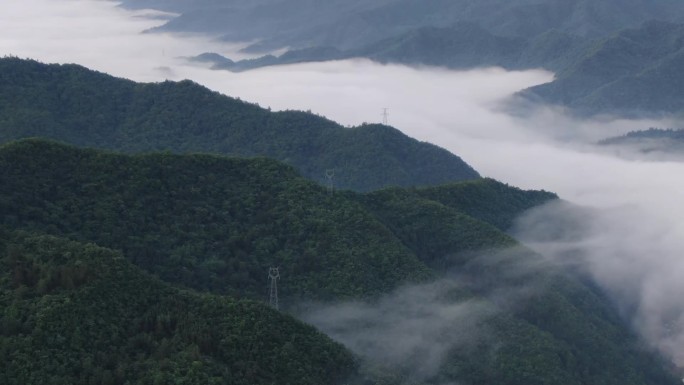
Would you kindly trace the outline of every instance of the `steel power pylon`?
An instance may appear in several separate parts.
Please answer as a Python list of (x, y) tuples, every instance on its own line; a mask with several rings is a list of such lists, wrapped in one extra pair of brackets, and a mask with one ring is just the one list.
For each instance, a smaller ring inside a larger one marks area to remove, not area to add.
[(277, 284), (277, 280), (280, 278), (279, 271), (279, 267), (270, 267), (269, 270), (269, 277), (270, 285), (269, 298), (269, 302), (270, 306), (271, 306), (277, 310), (279, 309)]
[(329, 169), (325, 171), (325, 176), (327, 180), (328, 184), (327, 186), (329, 194), (333, 195), (334, 191), (334, 182), (335, 170), (333, 169)]

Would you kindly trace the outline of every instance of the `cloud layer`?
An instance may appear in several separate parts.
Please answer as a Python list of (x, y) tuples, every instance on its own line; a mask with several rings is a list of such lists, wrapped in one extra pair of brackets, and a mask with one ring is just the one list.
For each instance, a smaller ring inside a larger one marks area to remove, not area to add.
[(479, 338), (487, 333), (483, 322), (494, 314), (493, 306), (479, 300), (454, 301), (452, 293), (461, 289), (453, 280), (442, 280), (434, 283), (403, 288), (372, 303), (353, 302), (341, 304), (312, 306), (301, 311), (301, 317), (364, 358), (369, 359), (376, 365), (393, 368), (401, 368), (402, 373), (396, 373), (413, 381), (425, 381), (436, 375), (451, 349), (465, 348), (478, 342)]
[(598, 209), (582, 208), (563, 202), (557, 202), (533, 210), (520, 219), (513, 231), (518, 238), (549, 258), (585, 271), (604, 287), (620, 307), (623, 313), (652, 345), (669, 355), (678, 366), (684, 366), (684, 303), (679, 299), (684, 290), (684, 259), (682, 255), (684, 244), (684, 230), (681, 220), (674, 220), (663, 215), (658, 216), (647, 210), (646, 206), (632, 205), (609, 209)]

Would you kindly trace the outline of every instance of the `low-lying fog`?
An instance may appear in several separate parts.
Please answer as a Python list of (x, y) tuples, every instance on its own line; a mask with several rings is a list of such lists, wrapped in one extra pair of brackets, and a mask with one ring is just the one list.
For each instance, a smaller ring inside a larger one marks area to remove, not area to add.
[(220, 92), (278, 110), (283, 109), (310, 110), (346, 125), (382, 121), (382, 108), (389, 108), (389, 123), (409, 135), (445, 147), (463, 158), (482, 174), (524, 188), (546, 189), (557, 193), (566, 200), (601, 210), (593, 216), (574, 216), (571, 226), (583, 229), (564, 239), (551, 239), (543, 234), (554, 216), (572, 216), (567, 207), (552, 206), (535, 212), (522, 221), (515, 232), (551, 258), (561, 258), (569, 248), (581, 256), (582, 263), (615, 298), (644, 336), (682, 364), (684, 358), (684, 303), (678, 299), (684, 291), (684, 194), (684, 163), (631, 161), (598, 151), (592, 144), (602, 138), (649, 127), (676, 127), (678, 122), (624, 121), (606, 118), (578, 122), (557, 110), (544, 107), (511, 117), (502, 104), (520, 89), (552, 80), (553, 74), (543, 71), (507, 72), (498, 68), (458, 72), (435, 68), (409, 68), (360, 60), (273, 67), (237, 74), (188, 65), (181, 57), (212, 51), (237, 59), (245, 56), (239, 53), (240, 44), (229, 45), (198, 36), (177, 36), (139, 33), (171, 17), (157, 12), (129, 12), (116, 7), (114, 2), (102, 0), (3, 0), (0, 6), (0, 55), (11, 55), (48, 62), (75, 63), (118, 76), (141, 81), (178, 80), (188, 78)]

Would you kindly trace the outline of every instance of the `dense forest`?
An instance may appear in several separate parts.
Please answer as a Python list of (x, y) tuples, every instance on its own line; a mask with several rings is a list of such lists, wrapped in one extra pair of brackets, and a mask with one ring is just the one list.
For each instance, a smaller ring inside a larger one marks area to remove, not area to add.
[[(43, 140), (25, 140), (0, 146), (0, 225), (23, 233), (4, 232), (7, 257), (15, 270), (5, 270), (3, 298), (15, 304), (3, 311), (15, 334), (3, 337), (4, 357), (12, 357), (13, 379), (35, 381), (16, 371), (35, 372), (30, 365), (36, 327), (31, 319), (53, 314), (37, 306), (57, 301), (65, 308), (58, 315), (81, 314), (69, 307), (105, 296), (82, 309), (84, 319), (93, 316), (98, 330), (112, 330), (92, 341), (105, 341), (123, 354), (141, 349), (141, 367), (128, 360), (120, 372), (112, 362), (101, 362), (100, 345), (78, 347), (83, 324), (73, 325), (73, 319), (48, 320), (64, 339), (51, 340), (52, 357), (63, 357), (70, 371), (59, 371), (43, 364), (35, 376), (54, 375), (69, 383), (91, 355), (94, 378), (147, 378), (166, 363), (157, 351), (163, 348), (181, 378), (200, 378), (204, 381), (245, 370), (257, 378), (249, 383), (269, 382), (269, 359), (286, 353), (290, 364), (277, 370), (286, 377), (301, 369), (303, 381), (332, 383), (342, 375), (351, 373), (355, 365), (346, 352), (318, 337), (301, 338), (317, 348), (303, 352), (276, 336), (276, 344), (248, 344), (251, 353), (260, 358), (248, 364), (230, 357), (243, 354), (221, 343), (249, 318), (238, 316), (211, 322), (229, 306), (268, 315), (268, 322), (242, 326), (306, 334), (308, 329), (257, 304), (266, 298), (266, 273), (269, 266), (280, 266), (282, 307), (296, 316), (301, 301), (315, 300), (334, 305), (339, 300), (374, 302), (403, 286), (448, 279), (456, 286), (443, 301), (448, 304), (477, 300), (487, 309), (480, 323), (489, 333), (467, 345), (451, 348), (436, 373), (421, 381), (434, 384), (457, 381), (468, 384), (677, 384), (659, 357), (648, 352), (624, 324), (608, 300), (582, 278), (546, 262), (502, 232), (521, 211), (558, 198), (548, 192), (522, 191), (487, 178), (437, 187), (385, 190), (364, 194), (329, 190), (299, 176), (292, 167), (265, 158), (243, 159), (206, 155), (179, 155), (171, 154), (125, 155), (77, 148)], [(374, 383), (413, 383), (410, 370), (361, 356), (359, 380)], [(136, 279), (104, 286), (122, 285), (120, 297), (90, 289), (109, 274), (100, 272), (109, 262)], [(179, 308), (197, 309), (197, 319), (170, 318), (177, 332), (168, 332), (164, 316)], [(151, 318), (165, 331), (132, 328), (119, 331), (128, 319)], [(219, 323), (229, 328), (224, 337), (202, 334), (202, 326)], [(149, 308), (149, 298), (161, 298), (153, 289), (175, 294)], [(182, 329), (198, 330), (201, 337), (186, 337)], [(259, 329), (240, 338), (261, 338)], [(44, 256), (43, 243), (57, 250)], [(155, 283), (140, 292), (143, 279)], [(194, 367), (202, 377), (187, 375)], [(18, 359), (12, 351), (27, 352)], [(68, 242), (40, 234), (68, 238)], [(88, 243), (116, 250), (107, 251)], [(150, 272), (165, 283), (150, 278)]]
[[(84, 150), (39, 140), (27, 140), (5, 145), (0, 152), (0, 205), (3, 223), (9, 226), (53, 233), (114, 248), (119, 248), (137, 264), (167, 279), (185, 283), (189, 286), (240, 295), (263, 295), (263, 271), (270, 266), (282, 265), (289, 284), (282, 288), (292, 295), (320, 298), (367, 295), (389, 291), (397, 283), (423, 280), (432, 276), (416, 256), (381, 221), (366, 210), (367, 199), (350, 192), (329, 193), (327, 189), (299, 177), (292, 168), (268, 159), (221, 158), (216, 156), (159, 154), (128, 156)], [(413, 191), (411, 195), (434, 195), (456, 210), (464, 206), (473, 214), (469, 242), (489, 245), (491, 234), (502, 235), (485, 221), (493, 219), (502, 220), (556, 197), (550, 193), (522, 191), (489, 179)]]
[(88, 243), (79, 243), (59, 238), (7, 231), (0, 226), (0, 352), (0, 383), (9, 385), (42, 384), (66, 385), (111, 384), (274, 384), (339, 384), (355, 372), (356, 362), (350, 352), (311, 327), (261, 303), (214, 295), (189, 292), (162, 282), (130, 264), (120, 253)]
[(0, 59), (0, 143), (28, 137), (50, 138), (77, 145), (116, 150), (131, 153), (155, 151), (200, 152), (239, 156), (266, 156), (291, 164), (305, 177), (325, 184), (327, 171), (334, 175), (334, 183), (337, 187), (365, 191), (390, 186), (425, 186), (478, 178), (479, 174), (457, 156), (434, 145), (417, 141), (388, 126), (373, 123), (348, 129), (317, 115), (297, 111), (271, 112), (264, 108), (216, 93), (189, 81), (141, 84), (89, 70), (75, 65), (50, 65), (14, 58)]

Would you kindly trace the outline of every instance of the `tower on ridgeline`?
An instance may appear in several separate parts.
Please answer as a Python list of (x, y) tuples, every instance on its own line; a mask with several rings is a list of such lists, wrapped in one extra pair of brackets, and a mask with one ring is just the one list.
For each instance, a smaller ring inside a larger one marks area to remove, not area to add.
[(389, 109), (387, 108), (383, 108), (383, 112), (382, 115), (383, 119), (383, 123), (384, 125), (388, 125)]
[(327, 184), (329, 194), (333, 195), (334, 191), (334, 182), (335, 170), (333, 169), (327, 169), (325, 173), (328, 185)]
[(270, 283), (269, 298), (269, 305), (279, 311), (278, 294), (277, 285), (277, 281), (280, 277), (279, 272), (279, 267), (270, 267), (269, 270), (269, 279)]

